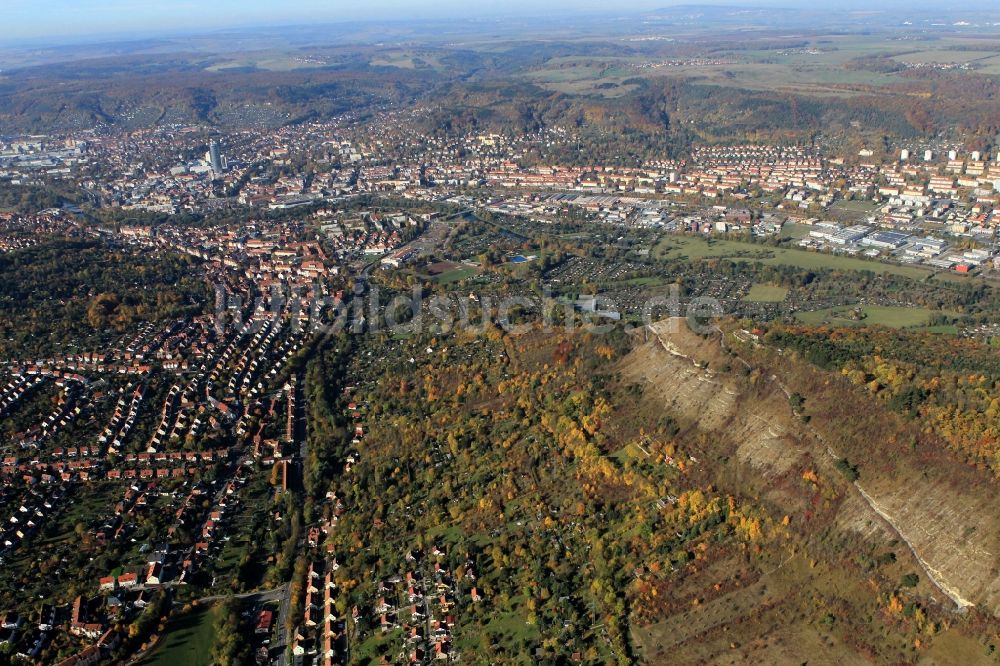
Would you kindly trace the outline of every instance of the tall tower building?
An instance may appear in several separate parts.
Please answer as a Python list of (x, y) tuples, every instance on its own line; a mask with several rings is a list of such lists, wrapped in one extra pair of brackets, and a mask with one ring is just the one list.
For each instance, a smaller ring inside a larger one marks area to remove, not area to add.
[(221, 176), (223, 172), (223, 164), (219, 147), (216, 141), (212, 140), (209, 146), (209, 152), (210, 164), (215, 176)]

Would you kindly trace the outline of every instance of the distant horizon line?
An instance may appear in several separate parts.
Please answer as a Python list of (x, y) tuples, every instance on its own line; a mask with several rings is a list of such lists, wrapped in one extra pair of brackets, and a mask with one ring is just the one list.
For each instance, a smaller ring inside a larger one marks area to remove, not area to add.
[[(251, 32), (272, 29), (291, 29), (300, 28), (319, 29), (325, 26), (415, 24), (429, 24), (450, 22), (473, 23), (480, 22), (484, 23), (515, 19), (535, 19), (564, 14), (565, 10), (548, 7), (534, 12), (523, 9), (479, 15), (441, 16), (358, 17), (348, 18), (327, 17), (315, 22), (309, 22), (307, 18), (301, 17), (288, 21), (257, 22), (206, 27), (192, 26), (176, 26), (172, 28), (158, 30), (151, 27), (137, 31), (133, 29), (123, 28), (107, 32), (79, 33), (66, 33), (26, 37), (21, 39), (6, 40), (0, 35), (0, 49), (21, 45), (28, 46), (49, 40), (51, 46), (79, 46), (109, 44), (121, 44), (145, 39), (211, 35), (232, 32)], [(733, 1), (697, 5), (689, 0), (671, 6), (668, 0), (664, 0), (662, 7), (652, 9), (615, 10), (601, 9), (577, 9), (577, 16), (599, 17), (604, 16), (624, 16), (662, 11), (668, 9), (698, 6), (706, 8), (752, 8), (756, 7), (781, 8), (777, 5), (766, 5), (768, 0), (756, 0), (745, 5), (733, 4)], [(132, 35), (130, 40), (120, 38)]]
[[(139, 29), (124, 27), (102, 32), (60, 33), (28, 36), (10, 39), (0, 38), (0, 50), (13, 51), (27, 49), (55, 49), (71, 47), (92, 47), (124, 45), (152, 40), (166, 40), (190, 37), (207, 37), (245, 34), (270, 30), (277, 31), (302, 29), (317, 30), (327, 26), (430, 25), (443, 23), (484, 24), (507, 20), (554, 18), (559, 15), (565, 16), (567, 10), (554, 7), (540, 7), (537, 12), (522, 7), (482, 15), (467, 14), (453, 17), (437, 16), (359, 17), (344, 18), (326, 17), (316, 22), (309, 22), (304, 16), (285, 21), (266, 21), (206, 27), (194, 26), (178, 26), (160, 29), (150, 26)], [(710, 9), (787, 11), (799, 13), (820, 12), (825, 10), (817, 5), (801, 7), (795, 5), (795, 0), (754, 0), (744, 3), (732, 0), (701, 4), (685, 0), (672, 4), (667, 0), (663, 0), (658, 7), (645, 9), (578, 8), (572, 16), (576, 19), (632, 16), (687, 9)], [(900, 11), (900, 7), (885, 6), (865, 7), (848, 0), (840, 18), (849, 18), (851, 14), (868, 16)], [(948, 16), (961, 16), (978, 11), (975, 0), (967, 7), (953, 8), (936, 15), (939, 20), (949, 21)], [(982, 27), (994, 28), (1000, 26), (1000, 8), (990, 6), (997, 13), (994, 18), (981, 17), (976, 25), (947, 27)], [(932, 3), (924, 4), (918, 1), (906, 11), (914, 16), (938, 10)], [(907, 17), (897, 16), (901, 23)]]

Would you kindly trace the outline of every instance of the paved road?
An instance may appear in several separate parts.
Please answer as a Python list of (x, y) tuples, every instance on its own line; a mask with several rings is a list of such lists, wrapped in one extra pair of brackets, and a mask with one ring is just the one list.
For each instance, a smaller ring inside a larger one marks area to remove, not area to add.
[(287, 624), (286, 620), (290, 611), (291, 603), (291, 583), (284, 585), (284, 591), (281, 596), (278, 616), (277, 620), (278, 624), (276, 637), (272, 645), (272, 649), (278, 650), (274, 663), (280, 666), (286, 666), (287, 661), (286, 656), (288, 652), (289, 641), (290, 637), (287, 634)]
[[(296, 458), (294, 462), (297, 472), (296, 477), (296, 487), (292, 492), (300, 492), (304, 496), (305, 492), (304, 481), (306, 460), (308, 459), (308, 436), (305, 393), (303, 389), (304, 377), (299, 375), (294, 389), (296, 394), (296, 408), (294, 432), (297, 448), (293, 448)], [(278, 651), (274, 661), (279, 666), (286, 666), (288, 649), (291, 637), (287, 635), (287, 618), (290, 612), (292, 599), (291, 597), (292, 587), (291, 583), (286, 583), (281, 594), (278, 616), (278, 625), (275, 639), (270, 648)], [(297, 554), (301, 551), (305, 544), (304, 536), (297, 546)]]
[(199, 604), (207, 604), (225, 600), (230, 598), (241, 599), (255, 598), (256, 601), (264, 603), (276, 601), (286, 596), (287, 589), (289, 586), (287, 583), (279, 587), (269, 590), (248, 592), (244, 593), (228, 595), (219, 595), (204, 597), (197, 600)]

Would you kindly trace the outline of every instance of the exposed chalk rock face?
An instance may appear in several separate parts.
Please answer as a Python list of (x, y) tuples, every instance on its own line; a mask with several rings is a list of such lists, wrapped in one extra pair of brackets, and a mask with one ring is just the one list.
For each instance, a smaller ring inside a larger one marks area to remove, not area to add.
[[(693, 334), (681, 320), (666, 320), (637, 331), (637, 345), (619, 365), (624, 379), (645, 385), (647, 395), (663, 401), (664, 410), (694, 422), (716, 442), (720, 456), (733, 456), (763, 482), (787, 474), (807, 464), (824, 464), (833, 475), (832, 464), (839, 456), (836, 442), (828, 442), (821, 429), (800, 420), (790, 408), (780, 369), (769, 369), (752, 392), (733, 373), (709, 370), (723, 362), (742, 363), (739, 359), (728, 359), (720, 344), (720, 335), (704, 337)], [(1000, 616), (1000, 498), (983, 490), (990, 486), (962, 487), (948, 480), (947, 467), (936, 474), (921, 474), (922, 461), (902, 459), (894, 464), (912, 472), (903, 476), (875, 465), (868, 466), (850, 495), (838, 507), (837, 525), (881, 541), (900, 540), (908, 544), (928, 579), (959, 607), (976, 605)], [(944, 460), (933, 464), (961, 466), (961, 462)], [(865, 442), (866, 446), (877, 449), (879, 442)]]
[(944, 591), (959, 605), (980, 605), (995, 615), (1000, 614), (1000, 575), (997, 570), (1000, 547), (996, 530), (992, 526), (998, 516), (996, 503), (968, 493), (957, 493), (949, 484), (929, 481), (918, 486), (892, 484), (891, 479), (879, 478), (860, 484), (873, 507), (898, 529), (920, 558), (930, 574)]

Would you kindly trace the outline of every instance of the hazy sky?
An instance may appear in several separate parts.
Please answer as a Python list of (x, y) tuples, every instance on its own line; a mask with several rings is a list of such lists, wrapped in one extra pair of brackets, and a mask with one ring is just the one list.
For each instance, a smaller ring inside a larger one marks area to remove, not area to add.
[(565, 11), (626, 13), (630, 10), (645, 10), (679, 4), (802, 6), (814, 8), (908, 8), (932, 2), (937, 6), (970, 9), (972, 5), (991, 7), (996, 0), (963, 0), (956, 2), (933, 0), (716, 0), (705, 2), (694, 0), (230, 0), (0, 0), (0, 16), (4, 30), (0, 34), (0, 43), (51, 37), (73, 36), (77, 37), (132, 34), (140, 36), (179, 30), (345, 21), (369, 19), (399, 19), (486, 16), (535, 14)]
[(582, 11), (607, 11), (610, 5), (617, 11), (633, 8), (639, 10), (679, 3), (679, 0), (621, 0), (612, 4), (599, 0), (204, 0), (197, 2), (189, 0), (0, 0), (0, 14), (5, 30), (0, 40), (14, 40), (50, 36), (108, 34), (134, 31), (143, 33), (190, 28), (216, 28), (298, 23), (318, 21), (331, 22), (348, 20), (433, 18), (450, 15), (469, 16), (569, 10)]

